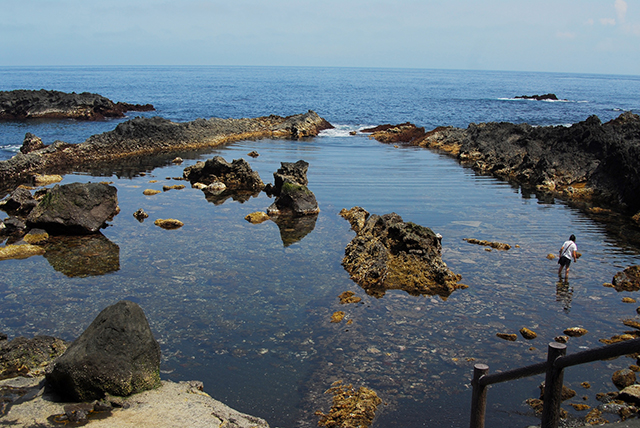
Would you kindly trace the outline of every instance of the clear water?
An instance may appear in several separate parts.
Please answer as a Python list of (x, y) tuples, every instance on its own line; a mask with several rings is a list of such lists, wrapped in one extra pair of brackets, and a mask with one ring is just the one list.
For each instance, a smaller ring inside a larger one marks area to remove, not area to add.
[[(618, 116), (619, 110), (637, 110), (638, 77), (416, 70), (277, 68), (184, 68), (0, 68), (0, 89), (35, 88), (97, 92), (117, 101), (155, 104), (158, 115), (179, 121), (205, 117), (251, 117), (270, 114), (288, 115), (314, 109), (339, 128), (307, 141), (243, 141), (203, 153), (184, 153), (182, 166), (171, 165), (169, 157), (148, 165), (124, 166), (116, 171), (87, 172), (64, 176), (64, 182), (109, 180), (117, 187), (121, 212), (103, 233), (111, 244), (99, 243), (117, 264), (105, 265), (104, 274), (74, 275), (60, 267), (58, 260), (72, 260), (74, 253), (83, 265), (105, 257), (100, 251), (82, 251), (91, 244), (77, 245), (69, 253), (0, 262), (0, 330), (11, 336), (48, 334), (74, 340), (104, 307), (126, 297), (141, 304), (162, 347), (162, 377), (175, 380), (200, 379), (210, 395), (242, 411), (266, 418), (273, 427), (309, 427), (317, 425), (316, 410), (328, 411), (331, 398), (323, 393), (335, 379), (374, 389), (383, 399), (375, 425), (380, 427), (465, 426), (469, 421), (471, 367), (477, 362), (487, 363), (493, 372), (544, 361), (547, 344), (567, 327), (584, 326), (590, 334), (570, 341), (569, 353), (600, 345), (598, 340), (626, 331), (620, 320), (636, 317), (636, 305), (622, 303), (622, 296), (638, 296), (603, 287), (617, 271), (640, 261), (640, 251), (559, 201), (539, 201), (505, 182), (478, 176), (446, 157), (418, 148), (397, 148), (347, 133), (362, 126), (410, 121), (426, 127), (493, 120), (547, 124), (573, 123), (595, 113), (604, 121)], [(416, 297), (392, 290), (379, 300), (369, 296), (351, 281), (341, 265), (344, 249), (354, 235), (338, 211), (358, 205), (377, 215), (392, 212), (443, 235), (443, 260), (470, 288), (456, 291), (445, 301), (437, 297)], [(243, 216), (266, 208), (272, 201), (263, 193), (244, 202), (211, 203), (196, 189), (173, 190), (147, 197), (141, 191), (174, 183), (184, 167), (218, 154), (229, 160), (244, 157), (267, 183), (282, 161), (309, 161), (309, 185), (322, 208), (312, 231), (299, 241), (285, 247), (275, 222), (252, 225)], [(26, 131), (42, 137), (47, 144), (56, 139), (78, 143), (93, 134), (111, 129), (120, 121), (86, 123), (61, 121), (32, 123), (0, 123), (0, 136), (7, 158), (19, 147)], [(540, 376), (490, 388), (487, 426), (527, 426), (537, 422), (523, 400), (539, 395)], [(634, 361), (622, 358), (567, 370), (564, 381), (579, 393), (574, 401), (595, 405), (595, 393), (613, 390), (610, 374)], [(545, 258), (575, 232), (582, 257), (572, 269), (568, 285), (557, 284), (556, 263)], [(462, 240), (471, 237), (520, 245), (506, 252), (487, 251)], [(538, 332), (537, 340), (506, 342), (494, 336), (499, 332), (516, 333), (523, 326)], [(550, 103), (509, 99), (513, 96), (551, 92), (570, 101)], [(169, 232), (152, 225), (156, 218), (179, 218), (186, 226)], [(363, 304), (340, 305), (338, 295), (350, 289), (363, 299)], [(352, 324), (328, 322), (333, 311), (344, 310)], [(142, 207), (151, 217), (141, 224), (131, 214)], [(588, 391), (579, 386), (584, 380), (593, 384)], [(255, 160), (245, 155), (254, 150), (261, 154)]]

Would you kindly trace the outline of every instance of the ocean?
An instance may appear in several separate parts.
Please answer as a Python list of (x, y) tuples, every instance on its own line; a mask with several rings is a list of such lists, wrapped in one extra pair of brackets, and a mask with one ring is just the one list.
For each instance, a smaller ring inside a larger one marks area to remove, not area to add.
[[(162, 378), (203, 381), (208, 394), (243, 412), (265, 418), (272, 427), (317, 427), (316, 411), (329, 411), (331, 397), (324, 393), (336, 381), (371, 388), (383, 399), (374, 427), (456, 427), (468, 425), (473, 364), (486, 363), (493, 372), (545, 361), (547, 344), (569, 327), (584, 327), (590, 334), (569, 340), (568, 353), (602, 345), (599, 341), (627, 330), (621, 320), (637, 317), (636, 305), (622, 302), (622, 297), (638, 297), (603, 286), (620, 270), (640, 262), (640, 248), (560, 200), (539, 198), (510, 183), (475, 174), (449, 157), (420, 148), (388, 145), (349, 132), (381, 124), (411, 122), (426, 128), (493, 121), (567, 126), (596, 114), (604, 123), (625, 111), (640, 112), (640, 76), (407, 69), (245, 67), (0, 67), (0, 90), (37, 89), (98, 93), (116, 101), (155, 105), (156, 112), (134, 113), (123, 119), (90, 122), (46, 120), (0, 123), (0, 161), (16, 154), (27, 131), (42, 138), (46, 145), (56, 140), (77, 143), (133, 117), (158, 115), (178, 122), (211, 117), (231, 118), (297, 114), (312, 109), (336, 127), (313, 139), (242, 141), (199, 152), (182, 153), (183, 165), (171, 164), (171, 157), (124, 164), (118, 169), (67, 174), (62, 182), (110, 181), (117, 188), (121, 212), (98, 240), (76, 243), (46, 256), (0, 262), (0, 330), (11, 337), (47, 334), (73, 341), (103, 308), (124, 298), (140, 303), (162, 348)], [(344, 249), (354, 234), (338, 211), (355, 205), (377, 214), (394, 213), (443, 235), (443, 260), (470, 288), (456, 291), (447, 299), (389, 291), (382, 299), (369, 296), (351, 280), (341, 265)], [(292, 241), (284, 240), (275, 222), (252, 225), (243, 219), (248, 213), (266, 210), (272, 200), (263, 193), (246, 200), (208, 201), (200, 190), (188, 188), (145, 197), (141, 191), (175, 183), (185, 167), (217, 155), (230, 160), (244, 157), (267, 183), (282, 162), (309, 161), (309, 188), (315, 194), (322, 212), (307, 234)], [(540, 376), (491, 387), (486, 426), (528, 426), (539, 421), (524, 401), (539, 396)], [(597, 406), (596, 393), (615, 390), (610, 374), (636, 361), (623, 358), (570, 368), (565, 374), (565, 384), (579, 392), (573, 402)], [(568, 284), (558, 282), (556, 261), (547, 259), (574, 232), (582, 257), (572, 268)], [(511, 243), (510, 251), (488, 251), (464, 241), (464, 237)], [(506, 342), (495, 333), (517, 333), (524, 326), (537, 332), (538, 339)], [(186, 226), (169, 232), (152, 225), (155, 218), (180, 218)], [(363, 304), (340, 305), (338, 295), (347, 289), (363, 299)], [(555, 93), (560, 101), (532, 101), (515, 96)], [(142, 207), (151, 217), (141, 224), (131, 214)], [(330, 323), (332, 312), (345, 311), (345, 323)], [(255, 150), (261, 155), (253, 160), (246, 154)], [(575, 417), (585, 415), (564, 404)]]

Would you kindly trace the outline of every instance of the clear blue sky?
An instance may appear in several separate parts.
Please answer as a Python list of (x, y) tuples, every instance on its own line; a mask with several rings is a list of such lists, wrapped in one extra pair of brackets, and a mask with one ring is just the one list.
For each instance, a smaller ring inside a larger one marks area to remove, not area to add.
[(369, 0), (101, 0), (0, 0), (0, 66), (41, 65), (265, 65), (380, 67), (578, 72), (640, 75), (640, 0)]

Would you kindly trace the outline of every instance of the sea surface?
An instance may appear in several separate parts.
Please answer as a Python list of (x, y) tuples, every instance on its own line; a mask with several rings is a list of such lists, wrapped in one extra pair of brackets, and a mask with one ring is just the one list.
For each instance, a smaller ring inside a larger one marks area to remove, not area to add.
[[(121, 211), (99, 237), (64, 242), (44, 256), (0, 262), (0, 330), (11, 337), (44, 334), (75, 340), (103, 308), (124, 298), (139, 303), (144, 310), (162, 350), (162, 378), (203, 381), (206, 392), (238, 410), (265, 418), (272, 427), (317, 427), (316, 411), (328, 412), (332, 397), (324, 393), (335, 381), (371, 388), (382, 398), (374, 427), (456, 427), (468, 425), (473, 364), (486, 362), (492, 372), (545, 361), (548, 343), (570, 326), (587, 328), (589, 334), (569, 340), (568, 353), (601, 346), (599, 340), (627, 331), (622, 320), (637, 319), (636, 304), (621, 301), (639, 295), (602, 286), (625, 267), (640, 263), (640, 249), (561, 201), (537, 197), (512, 184), (476, 174), (446, 156), (418, 148), (381, 144), (356, 131), (379, 124), (410, 122), (426, 128), (493, 121), (567, 126), (596, 114), (604, 123), (625, 111), (640, 112), (640, 76), (404, 69), (245, 67), (0, 67), (0, 90), (37, 89), (98, 93), (116, 101), (155, 105), (156, 112), (134, 113), (123, 119), (92, 122), (49, 120), (0, 123), (0, 161), (17, 154), (27, 131), (42, 138), (46, 145), (58, 140), (76, 144), (135, 116), (159, 116), (179, 122), (204, 117), (240, 118), (275, 114), (284, 116), (313, 110), (337, 127), (311, 139), (242, 141), (199, 152), (179, 153), (185, 162), (173, 165), (173, 155), (124, 164), (118, 168), (65, 175), (62, 182), (110, 181), (117, 189)], [(376, 214), (394, 213), (443, 235), (443, 260), (469, 287), (445, 299), (390, 290), (381, 298), (369, 297), (340, 266), (345, 247), (355, 235), (339, 211), (356, 205)], [(290, 228), (270, 221), (254, 226), (243, 219), (249, 213), (266, 210), (273, 200), (262, 193), (244, 200), (207, 200), (201, 191), (189, 187), (144, 197), (142, 190), (177, 184), (184, 168), (219, 154), (229, 161), (244, 157), (267, 183), (282, 162), (309, 161), (309, 189), (315, 193), (321, 212), (304, 233), (292, 236)], [(524, 400), (538, 397), (542, 375), (491, 387), (486, 426), (525, 427), (539, 422)], [(597, 406), (596, 393), (615, 390), (611, 374), (636, 362), (625, 357), (567, 369), (564, 383), (578, 392), (570, 402)], [(569, 282), (558, 281), (556, 261), (548, 259), (573, 232), (582, 256), (571, 268)], [(468, 237), (512, 244), (509, 251), (491, 251), (465, 242)], [(157, 218), (178, 218), (186, 226), (169, 232), (153, 225)], [(361, 304), (340, 305), (338, 295), (348, 289), (363, 299)], [(561, 101), (532, 101), (515, 96), (555, 93)], [(525, 340), (517, 332), (524, 326), (538, 333), (536, 340)], [(141, 224), (131, 214), (141, 207), (151, 216)], [(499, 339), (495, 333), (517, 333), (515, 343)], [(342, 323), (329, 322), (335, 310), (347, 313)], [(575, 418), (586, 415), (564, 405)], [(246, 155), (257, 150), (257, 159)]]

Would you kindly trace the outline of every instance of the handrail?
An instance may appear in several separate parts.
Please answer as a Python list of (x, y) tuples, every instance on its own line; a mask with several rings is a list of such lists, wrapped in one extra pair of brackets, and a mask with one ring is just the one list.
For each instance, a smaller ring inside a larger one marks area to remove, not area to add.
[(561, 394), (563, 382), (563, 370), (568, 367), (629, 354), (640, 352), (640, 339), (634, 339), (576, 353), (566, 356), (566, 345), (553, 342), (549, 343), (547, 361), (499, 373), (488, 374), (489, 368), (486, 364), (474, 364), (474, 369), (471, 413), (470, 428), (484, 428), (485, 420), (487, 390), (489, 385), (527, 377), (539, 374), (546, 373), (541, 428), (558, 428), (560, 414)]

